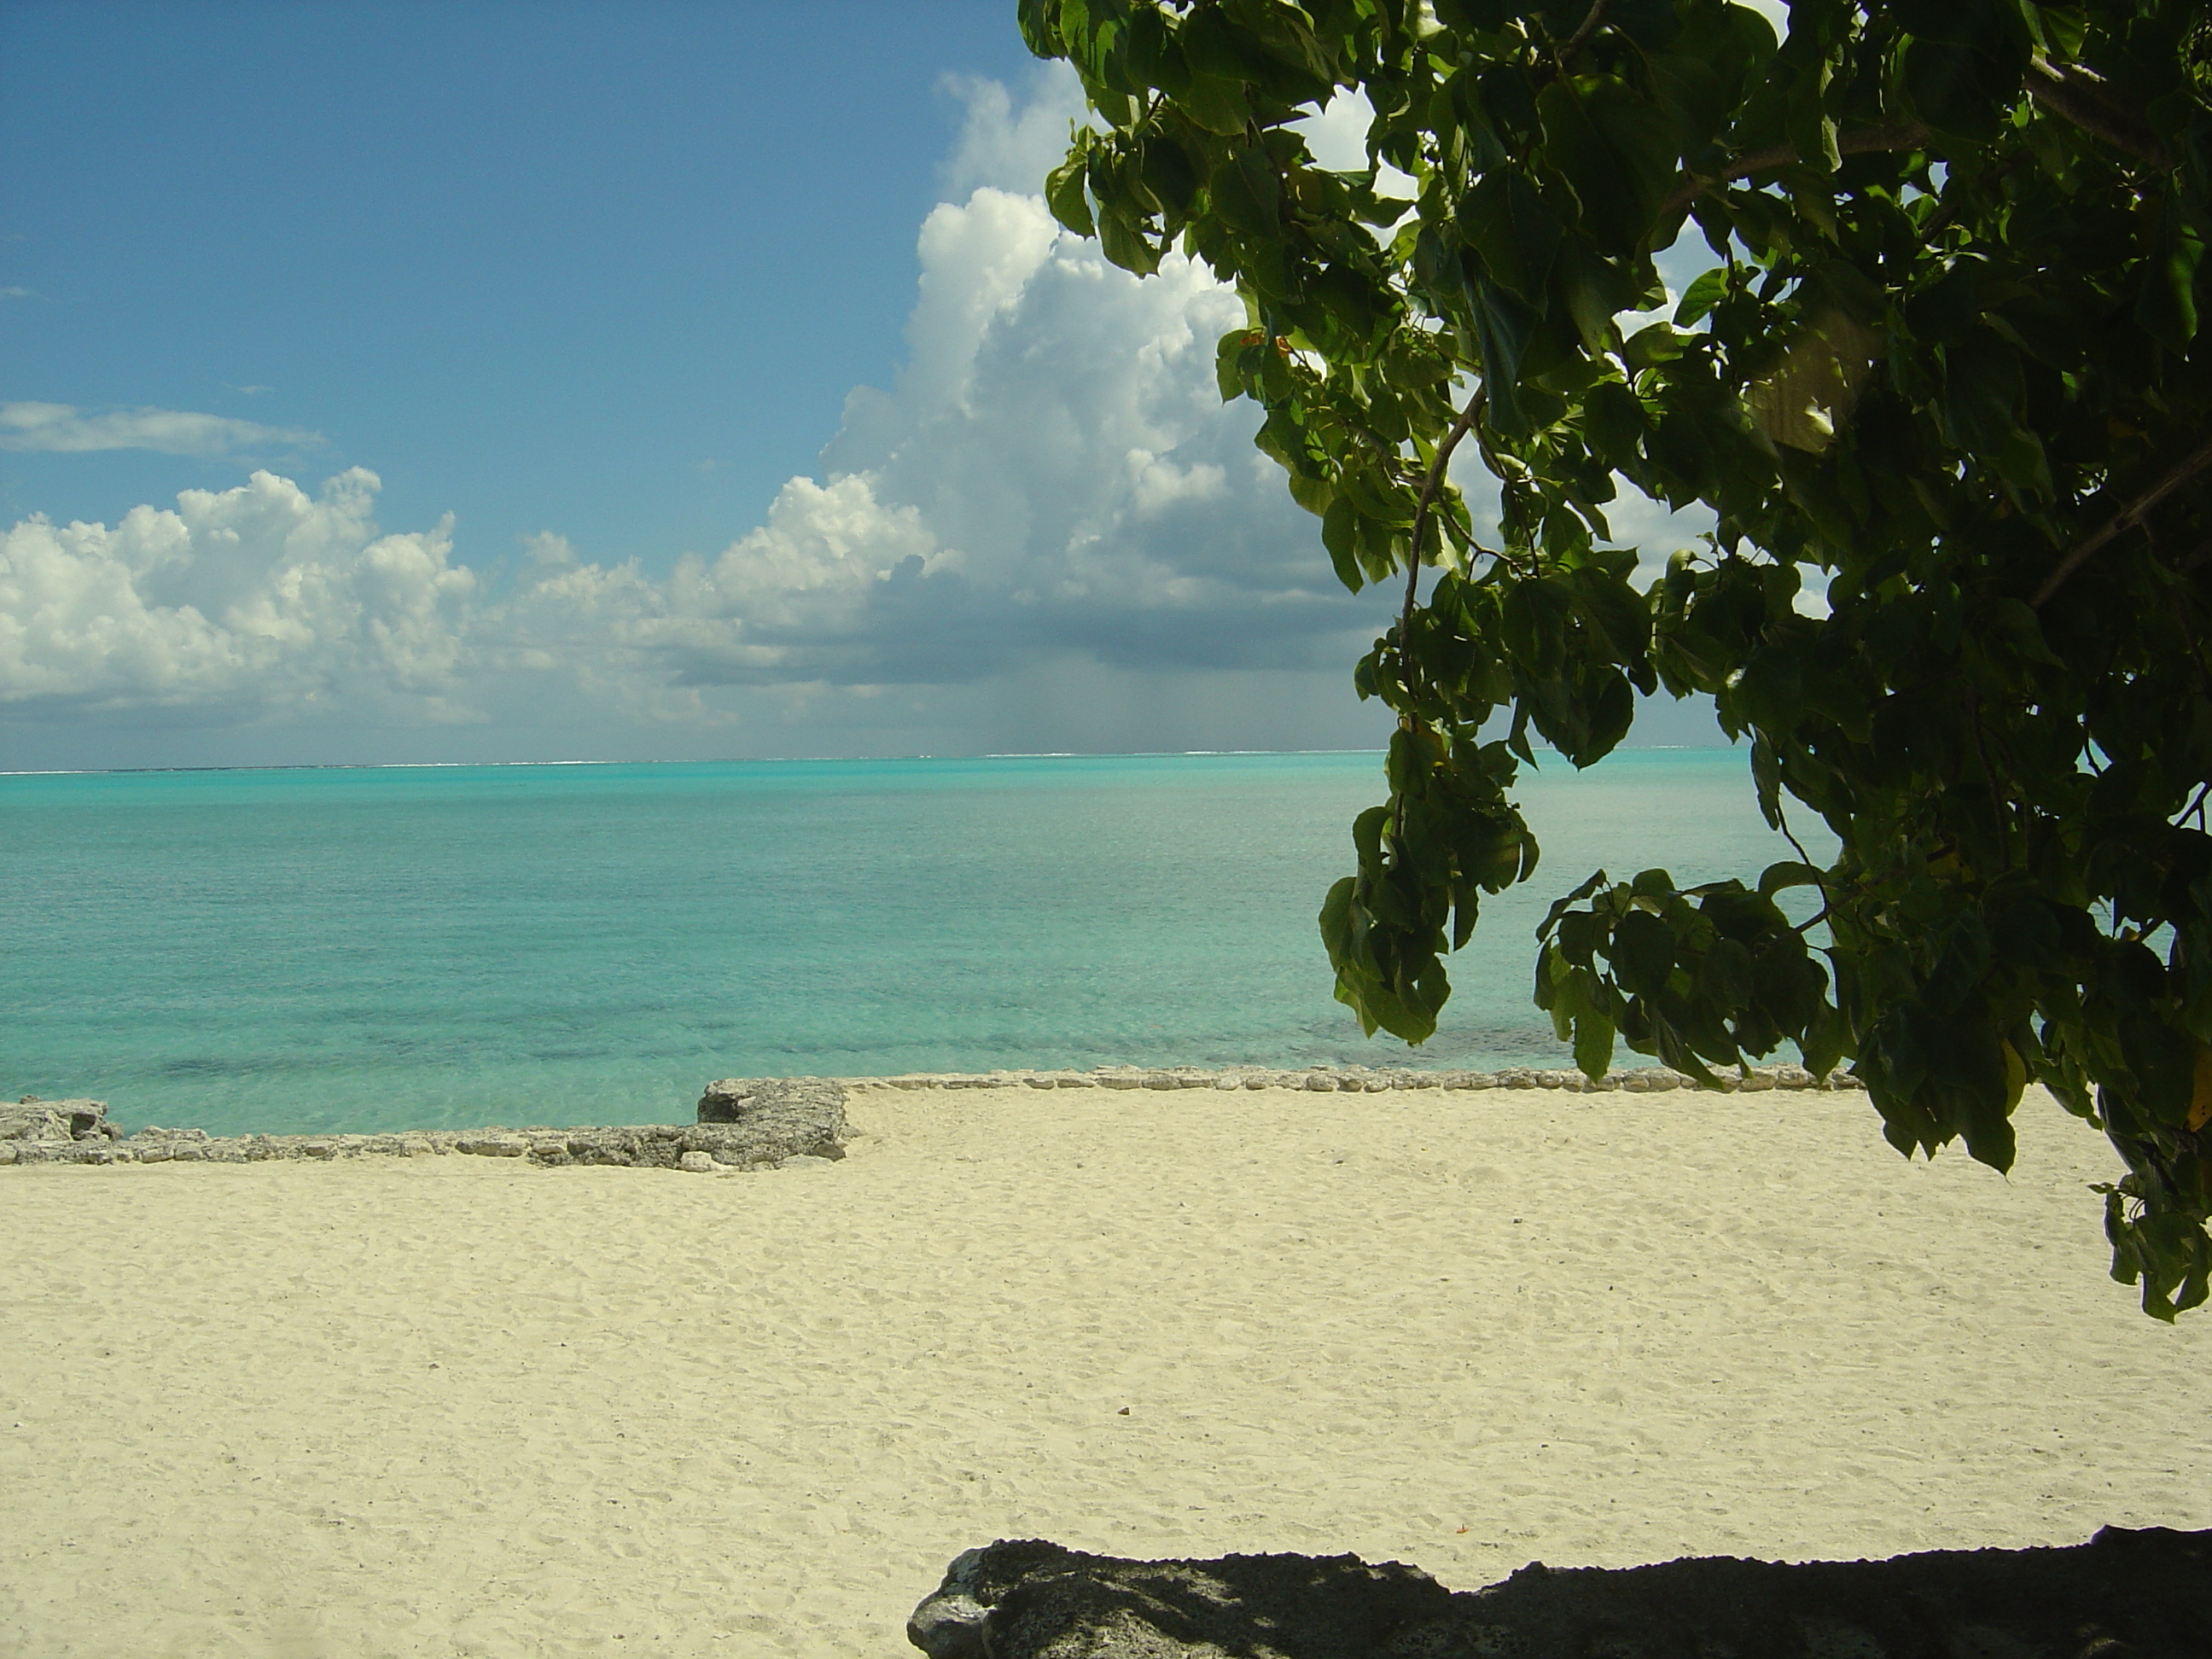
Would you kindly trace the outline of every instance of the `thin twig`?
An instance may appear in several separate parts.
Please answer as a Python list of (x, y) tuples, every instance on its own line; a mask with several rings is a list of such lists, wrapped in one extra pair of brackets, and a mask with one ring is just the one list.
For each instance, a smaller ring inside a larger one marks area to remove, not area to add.
[[(1435, 499), (1441, 489), (1451, 453), (1479, 419), (1486, 400), (1486, 385), (1479, 386), (1438, 446), (1423, 483), (1410, 531), (1407, 584), (1400, 617), (1399, 654), (1401, 674), (1410, 702), (1413, 679), (1410, 636), (1419, 573), (1422, 532)], [(1407, 856), (1402, 834), (1403, 796), (1395, 792), (1390, 801), (1392, 840), (1401, 861)], [(1401, 713), (1401, 726), (1413, 730), (1417, 724), (1413, 714)]]
[(1412, 617), (1416, 605), (1417, 585), (1421, 565), (1422, 533), (1444, 480), (1445, 471), (1453, 451), (1480, 417), (1486, 400), (1486, 386), (1479, 386), (1440, 443), (1423, 483), (1409, 534), (1408, 579), (1401, 615), (1400, 647), (1401, 657), (1408, 651)]
[(1569, 63), (1598, 27), (1608, 3), (1608, 0), (1593, 0), (1593, 3), (1578, 28), (1555, 54), (1555, 60), (1560, 73), (1565, 74)]
[(2143, 517), (2178, 488), (2212, 462), (2212, 441), (2208, 441), (2165, 475), (2148, 490), (2130, 502), (2098, 530), (2073, 547), (2038, 590), (2029, 603), (2040, 609), (2081, 566), (2110, 542), (2142, 520)]
[[(1788, 824), (1778, 779), (1775, 806), (1777, 824), (1780, 832), (1797, 853), (1801, 862), (1810, 867), (1814, 867), (1809, 854), (1797, 839)], [(1771, 740), (1763, 738), (1774, 756), (1778, 774), (1781, 762), (1779, 751), (1774, 749)]]
[(1799, 855), (1800, 861), (1810, 867), (1815, 867), (1808, 853), (1788, 826), (1786, 816), (1778, 796), (1777, 807), (1777, 817), (1781, 832)]

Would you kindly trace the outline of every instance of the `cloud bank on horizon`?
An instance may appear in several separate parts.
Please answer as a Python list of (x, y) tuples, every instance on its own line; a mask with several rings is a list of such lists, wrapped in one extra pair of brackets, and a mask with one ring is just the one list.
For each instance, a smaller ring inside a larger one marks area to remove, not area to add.
[[(1071, 75), (1043, 74), (1025, 101), (989, 81), (960, 85), (969, 117), (918, 240), (920, 283), (908, 331), (910, 358), (890, 391), (856, 387), (816, 477), (789, 479), (758, 526), (712, 556), (686, 553), (665, 573), (596, 560), (549, 528), (510, 561), (458, 562), (453, 521), (388, 533), (374, 519), (379, 478), (356, 466), (311, 489), (268, 470), (226, 491), (186, 490), (173, 507), (135, 507), (113, 525), (23, 520), (0, 537), (0, 738), (24, 765), (207, 763), (295, 760), (623, 757), (1370, 745), (1388, 731), (1387, 713), (1356, 703), (1348, 673), (1389, 606), (1337, 586), (1312, 519), (1291, 504), (1275, 466), (1250, 445), (1258, 412), (1218, 402), (1211, 367), (1215, 339), (1243, 317), (1235, 295), (1180, 258), (1141, 283), (1055, 226), (1035, 191), (1081, 108)], [(159, 410), (88, 416), (63, 404), (0, 404), (0, 444), (19, 447), (185, 447), (209, 454), (316, 437)]]

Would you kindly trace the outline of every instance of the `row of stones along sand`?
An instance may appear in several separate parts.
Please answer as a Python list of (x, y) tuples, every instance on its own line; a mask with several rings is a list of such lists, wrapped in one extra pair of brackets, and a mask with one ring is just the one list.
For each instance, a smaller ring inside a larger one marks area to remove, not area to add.
[[(203, 1130), (150, 1126), (125, 1136), (100, 1101), (26, 1101), (13, 1139), (0, 1124), (0, 1164), (101, 1164), (470, 1155), (525, 1158), (541, 1165), (609, 1164), (712, 1172), (821, 1164), (841, 1157), (848, 1130), (842, 1107), (853, 1091), (992, 1089), (1296, 1090), (1332, 1093), (1430, 1090), (1457, 1091), (1540, 1089), (1569, 1092), (1657, 1091), (1692, 1086), (1692, 1079), (1661, 1067), (1615, 1071), (1594, 1082), (1577, 1071), (1523, 1068), (1492, 1072), (1316, 1067), (1301, 1070), (1103, 1067), (1092, 1071), (998, 1071), (983, 1073), (919, 1073), (868, 1079), (721, 1079), (708, 1086), (694, 1124), (435, 1130), (368, 1134), (211, 1136)], [(1800, 1066), (1787, 1065), (1721, 1076), (1723, 1086), (1735, 1091), (1852, 1088), (1854, 1081), (1838, 1074), (1820, 1080)]]

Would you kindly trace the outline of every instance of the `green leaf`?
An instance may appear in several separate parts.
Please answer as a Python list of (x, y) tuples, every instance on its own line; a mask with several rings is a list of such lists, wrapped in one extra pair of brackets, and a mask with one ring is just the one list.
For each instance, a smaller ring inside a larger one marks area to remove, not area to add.
[(1578, 572), (1571, 590), (1575, 614), (1595, 635), (1611, 662), (1627, 663), (1639, 659), (1648, 647), (1651, 625), (1646, 599), (1621, 575), (1612, 575), (1589, 567)]
[(1474, 322), (1480, 351), (1491, 422), (1507, 436), (1526, 435), (1534, 423), (1519, 381), (1520, 365), (1539, 320), (1533, 311), (1486, 277), (1475, 287)]
[(1358, 593), (1367, 583), (1358, 556), (1360, 515), (1350, 497), (1341, 492), (1334, 494), (1323, 514), (1322, 539), (1338, 579), (1350, 592)]
[(1485, 174), (1461, 201), (1456, 217), (1461, 234), (1498, 283), (1532, 307), (1542, 309), (1547, 284), (1565, 229), (1534, 186), (1518, 172)]
[(1995, 601), (1990, 616), (1996, 632), (2023, 660), (2063, 671), (2066, 664), (2051, 651), (2037, 613), (2021, 599), (2006, 595)]
[(1563, 583), (1549, 579), (1536, 578), (1517, 580), (1504, 591), (1501, 605), (1501, 640), (1507, 653), (1522, 672), (1534, 678), (1548, 678), (1554, 673), (1565, 653), (1566, 628), (1574, 611), (1571, 592)]
[(2016, 73), (2009, 81), (1995, 60), (1970, 46), (1920, 37), (1906, 45), (1903, 59), (1903, 84), (1910, 106), (1927, 125), (1948, 137), (1970, 144), (1987, 143), (1996, 137), (2021, 85)]
[(1139, 168), (1143, 186), (1160, 204), (1163, 212), (1179, 216), (1189, 212), (1198, 191), (1199, 176), (1189, 153), (1170, 136), (1154, 135), (1141, 144), (1139, 155)]
[(1783, 820), (1780, 799), (1782, 781), (1779, 757), (1763, 732), (1754, 738), (1750, 757), (1757, 803), (1763, 817), (1771, 830), (1780, 830)]
[(1666, 989), (1666, 981), (1674, 969), (1674, 934), (1668, 925), (1645, 909), (1632, 909), (1613, 926), (1613, 947), (1607, 954), (1624, 986), (1637, 995), (1657, 995)]
[(1059, 222), (1078, 235), (1090, 236), (1095, 233), (1094, 221), (1085, 191), (1087, 166), (1087, 151), (1080, 146), (1072, 150), (1065, 161), (1048, 175), (1045, 193), (1048, 205)]
[(1615, 925), (1609, 956), (1624, 986), (1638, 995), (1656, 996), (1663, 992), (1675, 963), (1675, 941), (1672, 932), (1659, 917), (1642, 909), (1632, 909)]
[(2142, 287), (2136, 305), (2136, 319), (2147, 332), (2174, 351), (2185, 350), (2198, 330), (2198, 311), (2196, 296), (2197, 274), (2204, 253), (2204, 239), (2198, 228), (2184, 219), (2178, 203), (2167, 206), (2163, 215), (2155, 254), (2145, 264)]
[(1760, 877), (1757, 890), (1761, 897), (1771, 899), (1778, 892), (1804, 886), (1822, 887), (1826, 873), (1815, 866), (1798, 861), (1784, 860), (1768, 866)]
[(1296, 8), (1273, 0), (1218, 0), (1223, 14), (1245, 32), (1257, 51), (1295, 73), (1325, 82), (1332, 78), (1331, 59), (1314, 30)]
[(1703, 272), (1692, 281), (1675, 307), (1673, 319), (1677, 327), (1687, 329), (1706, 317), (1729, 290), (1729, 276), (1726, 268), (1717, 266)]
[(1827, 451), (1852, 410), (1880, 348), (1880, 336), (1832, 305), (1790, 335), (1778, 362), (1769, 374), (1744, 389), (1743, 404), (1755, 425), (1771, 441), (1816, 454)]
[(1334, 493), (1326, 480), (1292, 471), (1289, 479), (1290, 490), (1294, 501), (1306, 511), (1317, 516), (1325, 516), (1335, 499)]
[(1665, 322), (1655, 322), (1638, 331), (1625, 343), (1624, 357), (1632, 370), (1640, 371), (1678, 360), (1690, 343), (1688, 338)]
[(1097, 230), (1103, 252), (1111, 263), (1140, 276), (1149, 276), (1158, 270), (1161, 252), (1128, 220), (1118, 213), (1103, 213), (1098, 218)]
[(1549, 937), (1573, 906), (1586, 899), (1607, 883), (1607, 872), (1601, 869), (1595, 872), (1571, 891), (1553, 903), (1536, 931), (1536, 936), (1540, 940)]
[(1018, 24), (1025, 45), (1035, 57), (1049, 59), (1066, 56), (1066, 48), (1059, 29), (1060, 0), (1018, 0)]
[(1819, 1006), (1800, 1039), (1801, 1055), (1807, 1069), (1819, 1078), (1826, 1079), (1850, 1050), (1849, 1024), (1838, 1009), (1825, 1002)]
[(1656, 224), (1658, 208), (1673, 188), (1680, 161), (1676, 125), (1665, 112), (1613, 75), (1554, 79), (1538, 94), (1537, 106), (1545, 141), (1545, 158), (1563, 174), (1583, 205), (1581, 225), (1601, 252), (1624, 257), (1641, 252)]
[(1210, 181), (1215, 212), (1230, 226), (1252, 237), (1272, 237), (1279, 232), (1280, 216), (1280, 183), (1276, 169), (1262, 146), (1247, 145), (1233, 151), (1215, 168)]
[(1593, 448), (1609, 469), (1624, 470), (1637, 467), (1643, 459), (1642, 447), (1649, 430), (1641, 404), (1626, 386), (1617, 380), (1604, 380), (1593, 386), (1584, 395), (1583, 412), (1584, 427)]
[(1351, 911), (1358, 884), (1354, 878), (1346, 877), (1334, 883), (1329, 890), (1319, 916), (1319, 925), (1330, 962), (1340, 968), (1354, 956), (1354, 945)]
[(1249, 330), (1235, 330), (1223, 335), (1216, 345), (1216, 384), (1224, 404), (1248, 394), (1243, 365), (1243, 355), (1248, 349), (1264, 343), (1264, 337)]
[(1186, 118), (1206, 131), (1225, 137), (1243, 134), (1254, 118), (1241, 81), (1208, 74), (1192, 74), (1176, 106)]
[(1611, 1066), (1616, 1034), (1614, 1022), (1592, 1009), (1577, 1015), (1573, 1026), (1573, 1050), (1576, 1064), (1585, 1076), (1595, 1081), (1603, 1078)]

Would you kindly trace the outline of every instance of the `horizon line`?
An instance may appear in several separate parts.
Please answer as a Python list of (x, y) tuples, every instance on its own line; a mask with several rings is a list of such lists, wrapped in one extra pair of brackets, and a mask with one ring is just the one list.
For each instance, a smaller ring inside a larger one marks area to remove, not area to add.
[[(240, 763), (201, 765), (0, 769), (0, 777), (68, 776), (319, 770), (477, 769), (541, 767), (777, 765), (822, 763), (886, 764), (920, 761), (965, 762), (1021, 759), (1186, 758), (1385, 755), (1388, 746), (1378, 747), (1275, 750), (992, 751), (957, 755), (920, 754), (872, 757), (811, 755), (741, 757), (729, 757), (684, 760), (581, 758), (452, 762), (347, 762)], [(1613, 753), (1731, 750), (1740, 744), (1623, 744)], [(1537, 745), (1540, 753), (1558, 755), (1555, 746)]]

